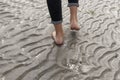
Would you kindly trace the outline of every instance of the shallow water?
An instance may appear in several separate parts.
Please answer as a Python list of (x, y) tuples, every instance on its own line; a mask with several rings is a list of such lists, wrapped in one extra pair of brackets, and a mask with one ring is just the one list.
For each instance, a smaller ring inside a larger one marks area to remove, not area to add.
[(62, 2), (63, 8), (63, 14), (64, 22), (63, 22), (65, 34), (65, 44), (61, 47), (57, 47), (51, 37), (51, 34), (54, 29), (52, 24), (50, 22), (50, 18), (46, 4), (46, 0), (0, 0), (0, 80), (120, 80), (120, 37), (119, 38), (120, 30), (120, 1), (118, 0), (79, 0), (80, 6), (78, 9), (78, 14), (79, 24), (81, 28), (80, 31), (71, 31), (69, 27), (70, 27), (69, 22), (69, 10), (67, 6), (67, 1), (63, 0)]

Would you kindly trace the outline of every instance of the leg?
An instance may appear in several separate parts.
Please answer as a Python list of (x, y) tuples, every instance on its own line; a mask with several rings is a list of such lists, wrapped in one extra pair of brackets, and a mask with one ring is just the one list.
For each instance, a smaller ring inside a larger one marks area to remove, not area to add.
[(80, 28), (78, 24), (77, 15), (77, 7), (79, 7), (79, 5), (78, 0), (68, 0), (69, 4), (68, 2), (68, 6), (70, 9), (70, 21), (71, 29), (74, 30), (79, 30)]
[(52, 35), (57, 45), (58, 44), (62, 44), (63, 42), (63, 35), (62, 22), (62, 13), (61, 0), (47, 0), (48, 9), (51, 17), (51, 21), (53, 24), (55, 28), (55, 30)]

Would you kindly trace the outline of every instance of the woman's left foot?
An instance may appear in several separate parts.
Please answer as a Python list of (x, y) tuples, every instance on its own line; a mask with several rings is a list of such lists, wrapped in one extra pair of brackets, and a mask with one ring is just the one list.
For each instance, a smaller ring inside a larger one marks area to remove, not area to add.
[(52, 34), (52, 37), (56, 45), (63, 45), (63, 33), (59, 34), (56, 34), (55, 30)]

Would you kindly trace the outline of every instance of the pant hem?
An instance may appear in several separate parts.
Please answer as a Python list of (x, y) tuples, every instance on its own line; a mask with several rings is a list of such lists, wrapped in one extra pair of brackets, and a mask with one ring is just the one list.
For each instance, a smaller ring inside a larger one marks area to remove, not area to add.
[(62, 19), (61, 21), (51, 21), (52, 24), (58, 24), (62, 23)]
[(79, 4), (77, 3), (68, 3), (67, 7), (75, 6), (79, 7)]

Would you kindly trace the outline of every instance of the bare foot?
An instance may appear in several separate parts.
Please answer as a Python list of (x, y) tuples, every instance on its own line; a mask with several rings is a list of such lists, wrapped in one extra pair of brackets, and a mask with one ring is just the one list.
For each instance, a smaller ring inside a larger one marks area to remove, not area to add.
[(55, 30), (52, 34), (52, 36), (54, 40), (57, 45), (62, 45), (63, 43), (63, 34), (57, 34), (57, 37), (56, 34)]
[(71, 22), (71, 30), (80, 30), (80, 28), (77, 22)]

